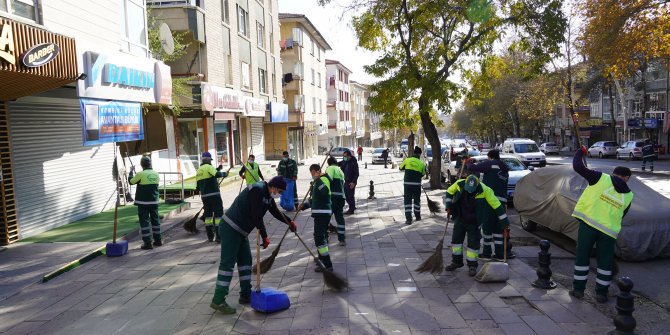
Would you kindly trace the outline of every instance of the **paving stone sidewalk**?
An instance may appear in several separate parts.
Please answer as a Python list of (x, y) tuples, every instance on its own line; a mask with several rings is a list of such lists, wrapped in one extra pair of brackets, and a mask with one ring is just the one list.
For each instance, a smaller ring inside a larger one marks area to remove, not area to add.
[[(288, 293), (292, 306), (288, 310), (268, 315), (237, 305), (239, 287), (235, 273), (228, 301), (239, 310), (236, 315), (228, 316), (216, 313), (208, 307), (213, 294), (220, 247), (205, 241), (205, 234), (190, 235), (178, 227), (166, 232), (167, 244), (150, 252), (139, 249), (140, 241), (131, 242), (129, 254), (119, 258), (100, 257), (45, 284), (38, 284), (0, 303), (0, 334), (337, 334), (603, 334), (613, 329), (612, 322), (587, 303), (572, 299), (563, 286), (551, 291), (535, 290), (530, 283), (536, 279), (535, 270), (516, 259), (510, 261), (511, 277), (507, 283), (491, 284), (476, 283), (464, 270), (439, 275), (419, 274), (413, 270), (432, 253), (444, 226), (444, 216), (430, 217), (424, 199), (423, 205), (424, 220), (405, 227), (402, 200), (402, 174), (395, 170), (369, 165), (367, 170), (362, 167), (357, 195), (358, 211), (347, 218), (347, 247), (338, 246), (335, 238), (331, 238), (331, 252), (335, 271), (348, 279), (351, 288), (344, 292), (335, 292), (325, 287), (321, 275), (313, 271), (314, 262), (292, 234), (288, 235), (271, 270), (262, 277), (262, 285), (276, 287)], [(263, 259), (273, 251), (287, 226), (266, 215), (271, 244), (262, 254)], [(313, 221), (304, 213), (296, 219), (300, 235), (313, 247)], [(309, 175), (306, 167), (301, 166), (298, 185), (299, 195), (307, 191)], [(230, 204), (240, 185), (232, 184), (224, 189), (224, 205)], [(190, 218), (200, 208), (196, 198), (193, 208), (179, 215), (182, 219)], [(370, 179), (375, 181), (376, 200), (367, 200)], [(444, 250), (445, 264), (450, 258), (448, 235)], [(444, 191), (429, 192), (435, 201)]]

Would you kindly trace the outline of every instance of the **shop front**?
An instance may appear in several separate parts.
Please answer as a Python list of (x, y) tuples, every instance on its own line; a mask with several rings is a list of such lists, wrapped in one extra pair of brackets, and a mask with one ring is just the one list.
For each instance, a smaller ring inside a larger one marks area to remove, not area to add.
[(276, 160), (281, 159), (283, 151), (288, 151), (290, 156), (294, 159), (299, 162), (303, 159), (303, 126), (302, 113), (289, 112), (288, 105), (283, 103), (271, 102), (269, 105), (269, 117), (265, 117), (264, 129), (265, 149), (266, 159), (271, 159)]
[[(78, 114), (73, 118), (63, 118), (58, 115), (51, 115), (48, 120), (43, 118), (45, 111), (57, 108), (56, 102), (30, 105), (23, 104), (25, 97), (42, 95), (46, 92), (76, 81), (78, 76), (76, 47), (74, 39), (26, 24), (0, 17), (0, 117), (0, 151), (0, 190), (2, 194), (0, 201), (0, 245), (10, 244), (30, 235), (35, 231), (54, 222), (52, 215), (58, 217), (63, 211), (57, 211), (53, 201), (58, 199), (54, 185), (46, 183), (42, 176), (59, 174), (51, 161), (45, 161), (43, 157), (63, 158), (51, 151), (51, 147), (58, 139), (57, 134), (64, 129), (54, 129), (60, 124), (70, 125), (78, 131), (79, 141), (76, 145), (81, 146), (81, 135)], [(72, 103), (70, 107), (75, 111), (79, 109), (77, 103)], [(76, 92), (71, 87), (70, 94), (76, 99)], [(35, 208), (37, 213), (29, 212)]]
[(203, 140), (203, 146), (201, 151), (209, 151), (220, 165), (231, 167), (238, 163), (242, 156), (241, 143), (240, 138), (244, 136), (240, 130), (240, 123), (243, 119), (246, 106), (246, 98), (241, 92), (226, 88), (213, 85), (206, 83), (201, 84), (202, 110), (202, 115), (203, 129), (211, 129), (208, 133), (212, 139), (214, 145), (210, 146), (204, 144), (209, 141)]

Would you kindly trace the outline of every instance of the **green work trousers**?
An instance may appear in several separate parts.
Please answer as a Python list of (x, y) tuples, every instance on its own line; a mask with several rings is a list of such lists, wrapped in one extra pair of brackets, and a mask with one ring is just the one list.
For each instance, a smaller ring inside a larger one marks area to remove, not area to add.
[(480, 226), (476, 224), (464, 224), (460, 219), (456, 219), (455, 221), (452, 238), (452, 263), (457, 264), (463, 264), (463, 255), (464, 247), (463, 243), (467, 234), (467, 245), (465, 247), (466, 258), (468, 266), (477, 266), (478, 262), (478, 255), (480, 247), (480, 241), (481, 237)]
[(496, 219), (496, 217), (493, 217), (489, 220), (485, 221), (482, 225), (482, 234), (484, 243), (483, 248), (482, 254), (487, 257), (491, 257), (493, 250), (498, 258), (502, 259), (504, 255), (503, 248), (503, 229), (502, 225), (499, 220)]
[(249, 295), (251, 292), (251, 279), (252, 257), (248, 238), (244, 236), (231, 227), (226, 222), (222, 221), (219, 227), (219, 233), (221, 237), (221, 250), (220, 261), (213, 303), (220, 305), (228, 294), (235, 264), (237, 264), (239, 278), (241, 291), (241, 295)]
[(328, 246), (327, 241), (327, 232), (330, 219), (330, 216), (318, 216), (314, 218), (314, 239), (317, 249), (318, 253), (318, 257), (322, 262), (326, 268), (332, 268), (332, 263), (330, 258)]
[(340, 197), (333, 196), (332, 201), (332, 207), (333, 215), (337, 224), (338, 241), (345, 241), (345, 222), (343, 213), (343, 209), (345, 204), (345, 199)]
[(596, 278), (596, 294), (603, 295), (607, 295), (608, 289), (612, 279), (612, 273), (614, 258), (614, 249), (616, 240), (610, 236), (592, 227), (578, 219), (579, 223), (578, 237), (576, 248), (576, 259), (573, 280), (573, 288), (575, 291), (584, 292), (589, 272), (590, 258), (591, 252), (594, 245), (596, 246), (597, 273)]
[(421, 185), (410, 185), (404, 184), (404, 209), (407, 222), (412, 220), (412, 211), (417, 220), (421, 219), (420, 207), (421, 189)]
[(158, 213), (158, 205), (143, 205), (137, 204), (138, 212), (139, 222), (141, 229), (141, 235), (142, 239), (145, 244), (151, 244), (152, 240), (152, 235), (154, 241), (161, 241), (161, 234), (160, 221)]

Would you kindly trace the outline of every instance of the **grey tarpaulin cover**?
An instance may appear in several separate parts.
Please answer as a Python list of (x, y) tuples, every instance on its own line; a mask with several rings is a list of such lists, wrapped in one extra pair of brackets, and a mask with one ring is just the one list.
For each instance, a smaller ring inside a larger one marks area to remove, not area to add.
[[(565, 234), (576, 241), (578, 229), (577, 221), (570, 216), (579, 197), (587, 185), (586, 180), (575, 172), (569, 164), (538, 169), (523, 178), (517, 183), (514, 198), (514, 204), (520, 215), (550, 229)], [(627, 261), (641, 261), (649, 258), (670, 256), (670, 200), (647, 186), (640, 181), (633, 174), (628, 183), (635, 196), (629, 211), (622, 221), (622, 228), (616, 244), (616, 255)], [(602, 171), (608, 173), (612, 171)]]

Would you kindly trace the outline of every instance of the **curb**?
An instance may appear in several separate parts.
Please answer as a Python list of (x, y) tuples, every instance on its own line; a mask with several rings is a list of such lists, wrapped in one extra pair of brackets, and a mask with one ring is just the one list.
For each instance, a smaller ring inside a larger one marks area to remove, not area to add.
[[(44, 283), (49, 281), (94, 259), (99, 256), (106, 254), (106, 241), (104, 246), (98, 248), (82, 257), (78, 259), (74, 260), (43, 276), (40, 282)], [(165, 214), (161, 219), (168, 219), (186, 210), (190, 209), (190, 203), (184, 202), (181, 206)], [(118, 240), (124, 240), (129, 241), (139, 235), (139, 228), (117, 239)], [(172, 225), (171, 227), (167, 229), (172, 229)]]

